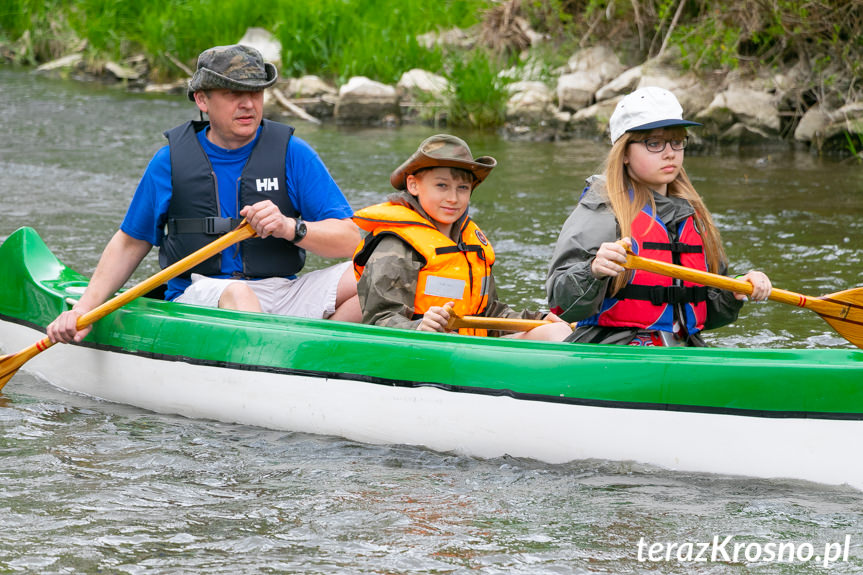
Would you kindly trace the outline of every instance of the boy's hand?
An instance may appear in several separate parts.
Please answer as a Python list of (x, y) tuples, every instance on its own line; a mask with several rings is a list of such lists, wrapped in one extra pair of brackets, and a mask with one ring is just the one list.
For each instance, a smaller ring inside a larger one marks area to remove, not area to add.
[(433, 306), (425, 313), (416, 329), (422, 331), (443, 332), (447, 332), (447, 326), (450, 316), (450, 312), (454, 307), (454, 302), (447, 302), (443, 307)]

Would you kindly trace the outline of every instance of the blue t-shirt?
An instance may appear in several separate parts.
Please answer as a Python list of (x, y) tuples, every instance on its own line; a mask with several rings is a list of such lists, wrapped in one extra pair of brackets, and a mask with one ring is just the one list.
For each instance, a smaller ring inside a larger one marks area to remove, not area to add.
[[(340, 219), (351, 218), (353, 210), (315, 151), (300, 138), (293, 136), (290, 140), (286, 156), (286, 178), (289, 200), (305, 221), (317, 221), (331, 218)], [(160, 246), (169, 204), (172, 194), (170, 152), (167, 144), (157, 152), (151, 160), (136, 190), (120, 229), (131, 237)], [(206, 130), (198, 131), (197, 136), (216, 174), (221, 217), (237, 218), (242, 206), (238, 206), (239, 182), (242, 171), (260, 134), (260, 127), (256, 139), (241, 148), (230, 150), (215, 145), (206, 138)], [(243, 269), (240, 246), (235, 245), (222, 252), (222, 274), (215, 277), (230, 277), (232, 273)], [(168, 281), (166, 299), (172, 300), (181, 294), (190, 284), (189, 280), (177, 278)]]

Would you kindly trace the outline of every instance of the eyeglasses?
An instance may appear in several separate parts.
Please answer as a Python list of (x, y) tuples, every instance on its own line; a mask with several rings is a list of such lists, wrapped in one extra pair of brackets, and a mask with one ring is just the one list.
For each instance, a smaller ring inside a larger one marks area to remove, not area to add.
[(641, 140), (634, 140), (629, 142), (630, 144), (635, 143), (642, 143), (649, 152), (656, 153), (664, 152), (667, 144), (670, 144), (672, 150), (679, 151), (684, 150), (688, 143), (688, 138), (667, 140), (656, 137), (652, 137)]

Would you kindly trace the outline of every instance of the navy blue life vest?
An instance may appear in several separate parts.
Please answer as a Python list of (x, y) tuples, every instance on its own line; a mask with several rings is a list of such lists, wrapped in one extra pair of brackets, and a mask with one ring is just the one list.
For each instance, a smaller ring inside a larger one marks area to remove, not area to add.
[[(196, 134), (210, 124), (205, 121), (191, 121), (164, 133), (169, 140), (172, 180), (172, 193), (158, 259), (163, 269), (199, 249), (236, 227), (240, 222), (240, 218), (223, 218), (220, 213), (216, 176)], [(261, 132), (244, 168), (239, 181), (237, 209), (267, 199), (273, 201), (286, 216), (299, 217), (289, 198), (285, 174), (285, 162), (289, 141), (295, 129), (284, 124), (263, 120)], [(244, 277), (281, 277), (293, 275), (301, 270), (305, 261), (305, 250), (284, 239), (270, 237), (245, 239), (241, 244)], [(180, 276), (188, 279), (191, 273), (213, 276), (222, 274), (220, 253)]]

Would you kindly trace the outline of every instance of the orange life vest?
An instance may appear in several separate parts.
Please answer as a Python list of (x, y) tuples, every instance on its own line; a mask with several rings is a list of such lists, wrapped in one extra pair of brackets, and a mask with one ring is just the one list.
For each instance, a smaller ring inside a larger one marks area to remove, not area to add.
[[(707, 312), (706, 301), (708, 288), (689, 282), (681, 282), (669, 277), (636, 269), (627, 285), (612, 297), (606, 297), (601, 305), (599, 313), (582, 321), (579, 325), (594, 325), (618, 327), (635, 327), (643, 329), (673, 332), (674, 320), (678, 320), (688, 335), (703, 330)], [(678, 225), (677, 241), (672, 240), (671, 235), (664, 224), (650, 213), (649, 206), (645, 206), (632, 223), (631, 235), (633, 252), (643, 257), (680, 265), (702, 271), (708, 271), (702, 238), (691, 215)], [(682, 312), (681, 317), (675, 317), (676, 305)]]
[[(463, 221), (458, 244), (443, 234), (430, 222), (413, 209), (397, 203), (388, 202), (363, 208), (355, 213), (353, 219), (358, 226), (369, 232), (357, 248), (353, 259), (356, 278), (360, 278), (368, 259), (381, 239), (389, 235), (395, 235), (410, 245), (426, 261), (420, 271), (414, 301), (414, 319), (419, 318), (432, 306), (442, 306), (448, 302), (455, 302), (455, 311), (460, 315), (480, 315), (487, 307), (491, 269), (495, 258), (493, 248), (483, 233), (469, 217)], [(486, 330), (472, 330), (460, 329), (459, 333), (471, 335), (487, 335)]]

